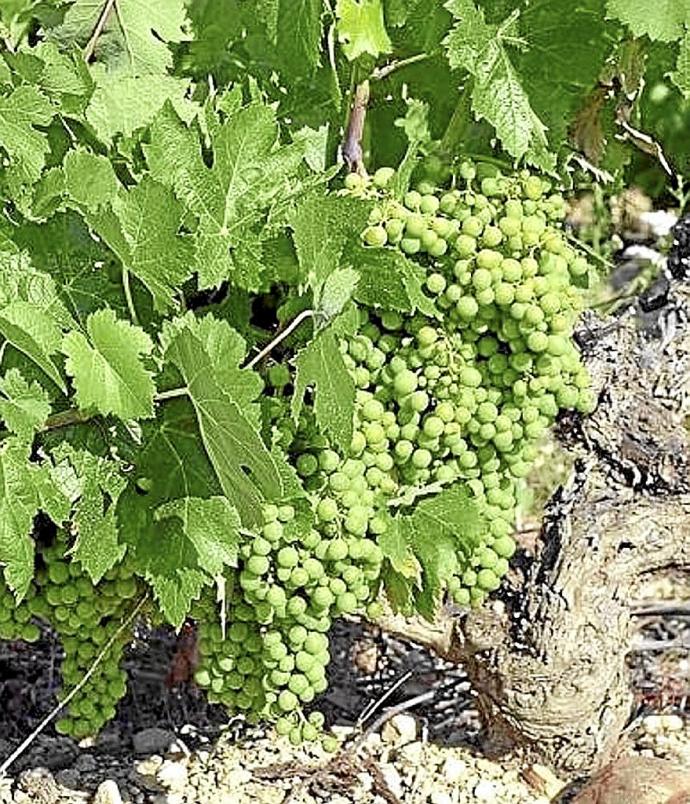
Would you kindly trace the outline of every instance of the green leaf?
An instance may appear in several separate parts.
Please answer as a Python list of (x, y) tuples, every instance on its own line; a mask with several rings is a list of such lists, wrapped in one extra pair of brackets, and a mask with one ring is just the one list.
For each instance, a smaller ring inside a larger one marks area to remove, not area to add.
[(338, 0), (336, 7), (338, 38), (342, 45), (343, 51), (349, 60), (353, 61), (363, 54), (368, 54), (377, 59), (381, 54), (391, 52), (392, 46), (385, 27), (381, 0)]
[(35, 126), (47, 126), (52, 119), (55, 111), (49, 99), (34, 87), (26, 85), (15, 88), (10, 95), (0, 98), (0, 144), (7, 153), (10, 161), (9, 174), (20, 183), (31, 185), (38, 179), (45, 164), (46, 156), (50, 149), (48, 141), (44, 133), (38, 130)]
[(263, 380), (255, 371), (239, 368), (246, 358), (247, 350), (246, 340), (226, 321), (218, 319), (210, 314), (198, 319), (191, 311), (184, 316), (165, 323), (161, 339), (164, 351), (168, 349), (177, 334), (185, 330), (191, 333), (200, 341), (211, 364), (213, 373), (217, 382), (239, 407), (255, 428), (259, 429), (261, 421), (261, 413), (257, 400), (264, 386)]
[(38, 430), (42, 427), (50, 413), (51, 408), (48, 396), (44, 389), (36, 382), (29, 383), (17, 369), (11, 369), (0, 381), (0, 392), (4, 397), (0, 402), (0, 415), (8, 429), (16, 434), (23, 440), (31, 441)]
[(172, 501), (189, 497), (207, 499), (220, 496), (222, 491), (201, 439), (195, 411), (188, 399), (172, 399), (159, 407), (157, 419), (143, 423), (142, 446), (130, 457), (135, 466), (133, 481), (120, 496), (117, 512), (121, 541), (125, 542), (139, 572), (150, 581), (170, 621), (176, 624), (187, 613), (190, 603), (209, 582), (208, 573), (199, 566), (197, 551), (182, 528), (182, 520), (178, 517), (161, 518), (157, 512)]
[(353, 415), (355, 396), (355, 384), (346, 367), (335, 336), (330, 330), (324, 330), (299, 352), (295, 360), (296, 368), (295, 388), (291, 404), (293, 419), (298, 420), (307, 388), (314, 387), (314, 409), (318, 425), (343, 451), (349, 450), (353, 432)]
[(321, 49), (323, 0), (259, 0), (260, 4), (259, 15), (265, 26), (269, 38), (275, 46), (277, 58), (282, 72), (289, 78), (312, 74), (321, 62)]
[(326, 280), (317, 297), (315, 317), (320, 330), (340, 314), (352, 297), (357, 285), (359, 278), (358, 272), (350, 268), (344, 268), (333, 271)]
[(687, 31), (681, 40), (676, 65), (676, 70), (671, 74), (671, 78), (682, 94), (684, 98), (690, 99), (690, 31)]
[(165, 358), (176, 366), (183, 378), (196, 413), (203, 442), (224, 493), (230, 503), (236, 506), (245, 525), (252, 526), (261, 520), (261, 505), (263, 501), (280, 499), (283, 492), (280, 474), (257, 429), (242, 411), (231, 395), (232, 389), (215, 373), (213, 361), (206, 346), (189, 328), (185, 328), (172, 338), (166, 349)]
[(290, 218), (289, 224), (293, 230), (293, 237), (301, 270), (301, 281), (306, 283), (315, 291), (321, 287), (331, 272), (338, 267), (346, 244), (349, 240), (358, 239), (367, 222), (372, 204), (350, 197), (315, 191), (301, 198)]
[(506, 49), (507, 45), (525, 45), (517, 36), (517, 11), (499, 25), (491, 25), (485, 22), (483, 11), (476, 8), (472, 0), (448, 0), (446, 7), (458, 21), (444, 42), (451, 68), (466, 70), (472, 77), (472, 109), (478, 118), (487, 120), (494, 128), (504, 148), (517, 160), (527, 155), (532, 162), (547, 170), (553, 168), (553, 159), (547, 155), (546, 129), (531, 107), (529, 99)]
[(110, 160), (103, 156), (92, 154), (84, 150), (71, 150), (64, 159), (65, 189), (77, 203), (91, 210), (112, 202), (117, 194), (119, 184)]
[(458, 556), (462, 554), (469, 556), (483, 531), (485, 522), (480, 507), (461, 486), (453, 486), (418, 503), (413, 513), (397, 518), (401, 532), (423, 568), (423, 580), (421, 586), (421, 593), (417, 595), (416, 604), (419, 612), (429, 619), (434, 618), (441, 593), (452, 576), (459, 570)]
[(665, 42), (669, 42), (680, 39), (684, 35), (686, 26), (690, 23), (690, 0), (659, 0), (655, 2), (652, 8), (647, 0), (607, 0), (607, 12), (609, 16), (619, 20), (628, 26), (634, 35), (638, 37), (646, 35), (651, 39)]
[(408, 580), (419, 581), (421, 573), (421, 567), (410, 545), (402, 532), (396, 520), (389, 522), (389, 527), (378, 538), (378, 544), (394, 571)]
[(103, 13), (108, 11), (103, 28), (95, 45), (94, 56), (97, 61), (101, 62), (113, 73), (125, 72), (132, 75), (152, 75), (165, 73), (172, 65), (172, 54), (166, 43), (181, 42), (186, 38), (184, 30), (186, 19), (183, 0), (156, 0), (150, 3), (139, 0), (116, 0), (112, 3), (102, 0), (75, 0), (68, 9), (60, 26), (53, 31), (52, 36), (63, 45), (84, 48), (90, 39)]
[[(179, 520), (186, 543), (177, 545), (185, 557), (184, 562), (177, 561), (179, 554), (172, 554), (176, 562), (171, 566), (169, 560), (152, 563), (148, 576), (162, 610), (168, 621), (176, 627), (180, 626), (188, 612), (192, 601), (197, 597), (201, 587), (197, 586), (200, 580), (203, 585), (208, 585), (229, 566), (237, 567), (240, 521), (237, 511), (225, 497), (218, 496), (209, 499), (189, 498), (173, 500), (159, 507), (154, 514), (158, 523), (171, 519)], [(187, 566), (190, 562), (188, 556), (192, 553), (196, 553), (196, 564), (205, 574), (199, 572), (196, 568), (190, 572)], [(165, 567), (168, 571), (160, 572)]]
[(211, 138), (213, 166), (209, 168), (205, 164), (196, 132), (186, 127), (170, 105), (166, 105), (151, 126), (151, 144), (144, 148), (153, 177), (173, 187), (178, 198), (182, 199), (198, 220), (195, 238), (200, 286), (210, 287), (232, 277), (236, 270), (229, 250), (237, 245), (248, 228), (255, 224), (280, 197), (290, 193), (290, 181), (295, 177), (309, 146), (306, 141), (280, 147), (275, 112), (266, 105), (255, 104), (245, 107), (214, 128)]
[(56, 524), (60, 524), (70, 508), (51, 476), (50, 467), (46, 464), (40, 465), (29, 462), (30, 445), (15, 438), (9, 438), (0, 444), (0, 563), (4, 568), (4, 576), (8, 585), (14, 592), (18, 601), (23, 598), (34, 575), (34, 543), (31, 537), (34, 517), (42, 508), (52, 515)]
[(173, 500), (159, 507), (154, 515), (158, 521), (172, 517), (178, 518), (181, 522), (183, 531), (197, 551), (199, 564), (212, 578), (222, 573), (227, 566), (237, 566), (241, 522), (238, 512), (224, 496), (217, 496), (209, 499), (189, 498)]
[(431, 317), (440, 318), (440, 313), (435, 306), (431, 298), (425, 295), (422, 286), (425, 273), (417, 264), (408, 259), (396, 249), (369, 248), (360, 245), (349, 250), (347, 255), (353, 268), (359, 273), (359, 280), (354, 296), (360, 303), (376, 308), (412, 313), (417, 310)]
[(65, 443), (53, 452), (54, 459), (63, 463), (69, 463), (74, 472), (72, 483), (73, 505), (72, 529), (77, 537), (70, 552), (74, 560), (79, 561), (94, 583), (98, 583), (108, 571), (122, 560), (126, 551), (126, 545), (120, 543), (116, 512), (117, 504), (127, 482), (118, 463), (93, 454), (85, 450), (76, 450)]
[(82, 410), (96, 409), (102, 415), (113, 414), (124, 420), (153, 417), (153, 402), (155, 390), (151, 372), (144, 367), (141, 356), (150, 354), (153, 347), (151, 339), (142, 329), (122, 320), (118, 320), (112, 310), (104, 309), (89, 315), (87, 322), (87, 337), (76, 331), (69, 332), (63, 339), (62, 350), (67, 356), (66, 369), (72, 378), (76, 391), (76, 401)]
[(84, 215), (89, 225), (107, 244), (117, 256), (124, 267), (141, 281), (151, 293), (156, 310), (164, 311), (176, 305), (175, 295), (182, 283), (189, 278), (193, 270), (193, 245), (188, 237), (184, 237), (179, 234), (182, 216), (182, 206), (175, 198), (170, 189), (146, 176), (139, 184), (127, 190), (121, 187), (110, 207), (92, 211), (85, 210)]
[(0, 309), (0, 333), (4, 338), (33, 362), (52, 380), (63, 393), (67, 393), (65, 382), (59, 370), (49, 355), (58, 351), (62, 336), (60, 329), (51, 317), (27, 301), (18, 300), (6, 305)]
[(189, 81), (175, 77), (163, 75), (157, 76), (125, 76), (115, 79), (106, 74), (99, 81), (86, 111), (86, 117), (100, 139), (107, 143), (111, 143), (117, 134), (122, 134), (127, 137), (150, 123), (166, 102), (170, 101), (181, 118), (190, 123), (197, 112), (197, 107), (185, 97), (190, 85)]

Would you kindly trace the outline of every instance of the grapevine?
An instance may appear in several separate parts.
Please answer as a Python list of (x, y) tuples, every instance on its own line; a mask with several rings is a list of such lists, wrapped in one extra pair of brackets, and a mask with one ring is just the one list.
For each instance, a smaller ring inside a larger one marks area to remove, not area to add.
[[(0, 189), (0, 639), (36, 642), (48, 626), (63, 645), (60, 732), (77, 740), (97, 734), (113, 716), (128, 687), (122, 661), (141, 614), (149, 624), (196, 628), (199, 648), (193, 683), (230, 712), (270, 723), (293, 743), (329, 739), (317, 701), (326, 688), (332, 625), (340, 617), (379, 619), (386, 609), (432, 620), (442, 605), (477, 608), (499, 591), (516, 549), (515, 522), (540, 442), (562, 410), (588, 414), (597, 404), (572, 335), (593, 269), (566, 232), (567, 192), (624, 163), (614, 128), (628, 118), (631, 74), (624, 32), (679, 43), (690, 20), (660, 19), (658, 30), (636, 15), (522, 3), (503, 20), (504, 5), (457, 0), (441, 3), (340, 0), (336, 3), (233, 3), (232, 25), (219, 26), (227, 11), (221, 2), (152, 1), (150, 18), (131, 11), (130, 1), (17, 2), (0, 9)], [(654, 63), (681, 93), (690, 85), (682, 40), (675, 72)], [(566, 44), (572, 56), (567, 73), (543, 31)], [(598, 108), (603, 74), (612, 90)]]

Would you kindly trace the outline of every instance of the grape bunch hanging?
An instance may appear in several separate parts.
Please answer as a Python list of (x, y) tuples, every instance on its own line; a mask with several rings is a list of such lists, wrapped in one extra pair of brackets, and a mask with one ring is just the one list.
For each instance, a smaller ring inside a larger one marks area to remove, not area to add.
[[(392, 505), (459, 484), (480, 504), (487, 525), (480, 539), (464, 554), (447, 590), (456, 604), (478, 606), (500, 585), (516, 546), (512, 535), (519, 492), (537, 454), (539, 442), (561, 409), (590, 410), (593, 405), (588, 376), (571, 337), (581, 303), (580, 285), (589, 270), (588, 262), (568, 242), (561, 225), (566, 212), (564, 199), (542, 178), (525, 172), (512, 176), (481, 174), (486, 166), (463, 163), (457, 186), (444, 191), (425, 181), (398, 200), (391, 194), (396, 172), (382, 167), (370, 178), (349, 174), (342, 192), (376, 201), (362, 240), (371, 249), (396, 248), (425, 268), (424, 289), (437, 315), (403, 315), (392, 310), (361, 308), (358, 333), (341, 338), (340, 349), (356, 387), (355, 428), (349, 452), (340, 451), (319, 432), (313, 412), (306, 408), (295, 426), (285, 406), (275, 405), (272, 426), (275, 439), (289, 453), (309, 495), (316, 525), (305, 528), (293, 506), (265, 506), (263, 528), (242, 546), (241, 570), (231, 581), (224, 630), (214, 600), (206, 598), (199, 606), (201, 664), (195, 678), (215, 700), (254, 719), (277, 719), (277, 730), (295, 742), (317, 738), (323, 719), (317, 711), (306, 716), (301, 709), (325, 689), (329, 631), (335, 617), (357, 613), (380, 615), (379, 592), (386, 561), (379, 542), (390, 526)], [(278, 393), (291, 379), (285, 365), (273, 365), (266, 374)]]

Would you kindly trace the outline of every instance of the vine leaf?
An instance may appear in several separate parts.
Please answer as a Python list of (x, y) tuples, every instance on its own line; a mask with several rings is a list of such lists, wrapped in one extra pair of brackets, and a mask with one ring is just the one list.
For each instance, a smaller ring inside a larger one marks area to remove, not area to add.
[(54, 319), (41, 310), (39, 306), (23, 300), (17, 300), (0, 308), (0, 332), (8, 342), (32, 361), (52, 380), (63, 393), (68, 393), (63, 377), (51, 357), (59, 349), (62, 337), (61, 331)]
[[(194, 266), (194, 250), (189, 238), (178, 235), (183, 209), (169, 188), (145, 176), (140, 183), (127, 190), (121, 186), (110, 204), (97, 210), (81, 209), (88, 224), (106, 243), (120, 260), (123, 266), (143, 283), (152, 295), (156, 310), (165, 311), (176, 304), (175, 295), (180, 285), (191, 276)], [(97, 196), (91, 198), (92, 206), (98, 200)], [(75, 207), (80, 208), (76, 198)]]
[(232, 395), (233, 386), (215, 373), (213, 360), (208, 349), (190, 327), (184, 327), (171, 339), (165, 352), (165, 358), (179, 369), (195, 410), (203, 443), (225, 495), (231, 503), (237, 507), (244, 525), (251, 526), (260, 522), (262, 501), (280, 499), (284, 491), (280, 473), (273, 458), (252, 421), (245, 415)]
[(440, 318), (440, 314), (430, 297), (424, 294), (422, 283), (424, 276), (424, 270), (396, 250), (369, 248), (360, 245), (348, 250), (348, 259), (360, 276), (354, 295), (355, 299), (365, 305), (383, 309), (410, 313), (416, 310), (431, 317)]
[(0, 415), (8, 429), (25, 441), (31, 441), (36, 433), (42, 426), (49, 415), (51, 409), (49, 397), (45, 390), (36, 382), (28, 382), (17, 368), (13, 368), (8, 371), (0, 381), (0, 392), (4, 397), (0, 402)]
[(65, 463), (69, 465), (74, 474), (68, 481), (73, 504), (72, 529), (76, 537), (71, 553), (73, 559), (80, 562), (94, 584), (98, 583), (108, 571), (123, 559), (127, 546), (120, 543), (116, 509), (117, 503), (127, 483), (120, 466), (116, 462), (93, 454), (85, 450), (77, 450), (65, 443), (53, 452), (53, 459), (60, 462), (62, 471), (66, 471)]
[(296, 368), (295, 388), (291, 404), (293, 419), (298, 420), (302, 407), (307, 388), (311, 386), (314, 390), (314, 410), (319, 427), (330, 436), (342, 450), (347, 451), (351, 445), (353, 430), (353, 414), (355, 398), (355, 384), (346, 367), (335, 336), (331, 330), (327, 329), (318, 334), (306, 347), (299, 352), (295, 360)]
[(324, 8), (323, 0), (257, 0), (257, 11), (264, 26), (269, 39), (275, 47), (281, 70), (290, 79), (312, 74), (318, 67), (321, 61), (321, 43), (323, 27), (322, 19)]
[(8, 96), (0, 96), (0, 144), (8, 154), (10, 162), (9, 171), (10, 178), (20, 184), (32, 185), (41, 175), (50, 146), (45, 134), (35, 127), (40, 126), (47, 126), (52, 120), (55, 110), (49, 99), (36, 88), (29, 85), (22, 85), (13, 90)]
[(279, 144), (275, 111), (266, 105), (255, 103), (231, 114), (225, 122), (213, 127), (211, 136), (212, 166), (206, 167), (197, 133), (186, 126), (168, 102), (151, 126), (151, 143), (144, 148), (152, 177), (169, 185), (197, 218), (198, 223), (194, 237), (200, 286), (213, 287), (232, 277), (236, 270), (231, 253), (246, 233), (280, 197), (290, 192), (290, 182), (294, 179), (310, 146), (306, 140), (283, 146)]
[(380, 0), (338, 0), (336, 9), (338, 37), (344, 53), (349, 60), (353, 61), (363, 54), (368, 54), (376, 58), (385, 53), (391, 53), (392, 45), (385, 27), (382, 4)]
[(304, 196), (296, 206), (289, 222), (293, 232), (293, 238), (301, 270), (301, 281), (306, 283), (316, 292), (320, 289), (330, 273), (338, 267), (346, 245), (350, 240), (357, 239), (366, 225), (371, 209), (371, 204), (354, 198), (315, 191)]
[(44, 510), (56, 524), (60, 524), (69, 516), (69, 502), (59, 489), (51, 474), (51, 467), (47, 464), (29, 463), (30, 445), (16, 438), (8, 438), (0, 446), (0, 562), (4, 567), (4, 578), (19, 601), (23, 598), (34, 575), (34, 543), (30, 535), (32, 530), (34, 517), (40, 510)]
[(116, 79), (105, 74), (97, 85), (86, 111), (86, 118), (102, 141), (109, 144), (119, 134), (129, 137), (136, 131), (149, 124), (166, 102), (170, 102), (183, 120), (190, 122), (198, 112), (196, 105), (186, 98), (190, 85), (190, 81), (167, 75), (137, 76), (126, 75)]
[[(168, 530), (177, 534), (174, 545), (170, 545), (164, 557), (159, 550), (149, 565), (148, 576), (165, 616), (173, 626), (179, 627), (187, 614), (192, 600), (196, 599), (203, 586), (208, 585), (228, 567), (237, 567), (240, 520), (238, 512), (224, 496), (218, 496), (208, 499), (203, 499), (191, 497), (169, 501), (155, 511), (155, 520), (166, 529), (171, 519), (181, 523), (181, 529)], [(182, 554), (184, 561), (178, 561)]]
[(88, 337), (77, 331), (68, 332), (62, 343), (62, 350), (67, 356), (66, 368), (74, 383), (77, 403), (82, 410), (96, 409), (102, 415), (113, 414), (124, 420), (152, 417), (155, 388), (151, 373), (145, 367), (140, 356), (150, 354), (153, 347), (151, 339), (142, 329), (117, 318), (111, 309), (103, 309), (88, 316), (86, 326)]
[(190, 498), (208, 499), (221, 496), (222, 491), (201, 439), (195, 411), (189, 399), (179, 398), (168, 401), (157, 410), (157, 419), (142, 423), (142, 446), (134, 451), (131, 459), (135, 467), (133, 479), (118, 500), (117, 513), (121, 542), (126, 544), (138, 572), (148, 579), (154, 588), (167, 617), (176, 623), (188, 613), (189, 606), (204, 586), (210, 583), (207, 573), (200, 568), (197, 550), (182, 530), (183, 520), (176, 516), (161, 518), (158, 510), (172, 501)]
[(628, 26), (634, 35), (638, 37), (646, 35), (653, 40), (667, 42), (678, 40), (684, 35), (686, 26), (690, 23), (690, 0), (659, 0), (654, 3), (653, 11), (646, 0), (607, 0), (607, 12), (608, 16), (619, 20)]
[(516, 11), (499, 25), (489, 24), (484, 20), (484, 12), (476, 7), (472, 0), (450, 0), (445, 5), (457, 21), (445, 41), (450, 67), (464, 69), (472, 78), (472, 108), (477, 117), (486, 119), (495, 129), (505, 149), (515, 158), (527, 157), (530, 161), (546, 170), (552, 169), (554, 165), (553, 157), (549, 155), (545, 127), (532, 108), (528, 96), (506, 49), (507, 45), (522, 47), (524, 43), (518, 36)]
[(184, 0), (157, 0), (153, 2), (141, 0), (76, 0), (69, 7), (60, 26), (53, 30), (52, 35), (62, 45), (88, 47), (96, 60), (104, 64), (111, 73), (125, 72), (131, 75), (152, 75), (166, 73), (172, 66), (173, 57), (167, 43), (179, 43), (187, 38), (184, 29), (186, 21)]
[(397, 517), (397, 523), (402, 535), (421, 565), (423, 571), (422, 582), (415, 596), (415, 604), (418, 611), (430, 620), (435, 616), (441, 593), (450, 579), (459, 569), (459, 556), (468, 556), (477, 545), (485, 526), (485, 521), (481, 508), (465, 489), (459, 486), (453, 486), (418, 503), (413, 513)]
[(213, 372), (217, 382), (239, 407), (247, 418), (258, 430), (261, 425), (261, 409), (257, 401), (265, 384), (257, 372), (240, 368), (247, 355), (247, 345), (245, 340), (227, 321), (208, 315), (198, 319), (191, 311), (182, 316), (165, 323), (161, 339), (163, 349), (167, 350), (176, 335), (185, 330), (191, 332), (201, 343), (213, 367)]
[(64, 160), (65, 188), (75, 202), (90, 210), (94, 210), (113, 201), (117, 194), (119, 183), (110, 161), (105, 157), (93, 154), (81, 149), (69, 151)]

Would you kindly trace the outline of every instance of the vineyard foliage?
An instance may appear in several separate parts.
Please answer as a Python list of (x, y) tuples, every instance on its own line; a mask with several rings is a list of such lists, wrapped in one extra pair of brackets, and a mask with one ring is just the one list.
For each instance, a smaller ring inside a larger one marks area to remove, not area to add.
[[(479, 604), (499, 583), (513, 550), (511, 523), (535, 444), (560, 409), (590, 409), (586, 376), (570, 338), (589, 268), (563, 230), (563, 189), (623, 175), (640, 141), (680, 169), (688, 158), (687, 141), (659, 125), (657, 99), (690, 97), (690, 11), (684, 3), (613, 0), (450, 1), (420, 0), (72, 0), (14, 0), (0, 4), (0, 137), (3, 214), (0, 220), (0, 638), (38, 638), (37, 618), (50, 622), (64, 641), (64, 690), (73, 688), (99, 653), (111, 651), (60, 727), (76, 737), (97, 731), (112, 715), (126, 684), (118, 665), (136, 611), (179, 628), (190, 615), (199, 621), (202, 660), (196, 681), (226, 706), (278, 721), (290, 738), (312, 738), (322, 724), (318, 714), (301, 720), (293, 713), (325, 688), (329, 625), (335, 616), (366, 610), (373, 617), (382, 588), (395, 609), (431, 616), (448, 591), (460, 605)], [(347, 122), (366, 111), (361, 135)], [(354, 97), (367, 97), (350, 116)], [(646, 128), (661, 139), (651, 148)]]

